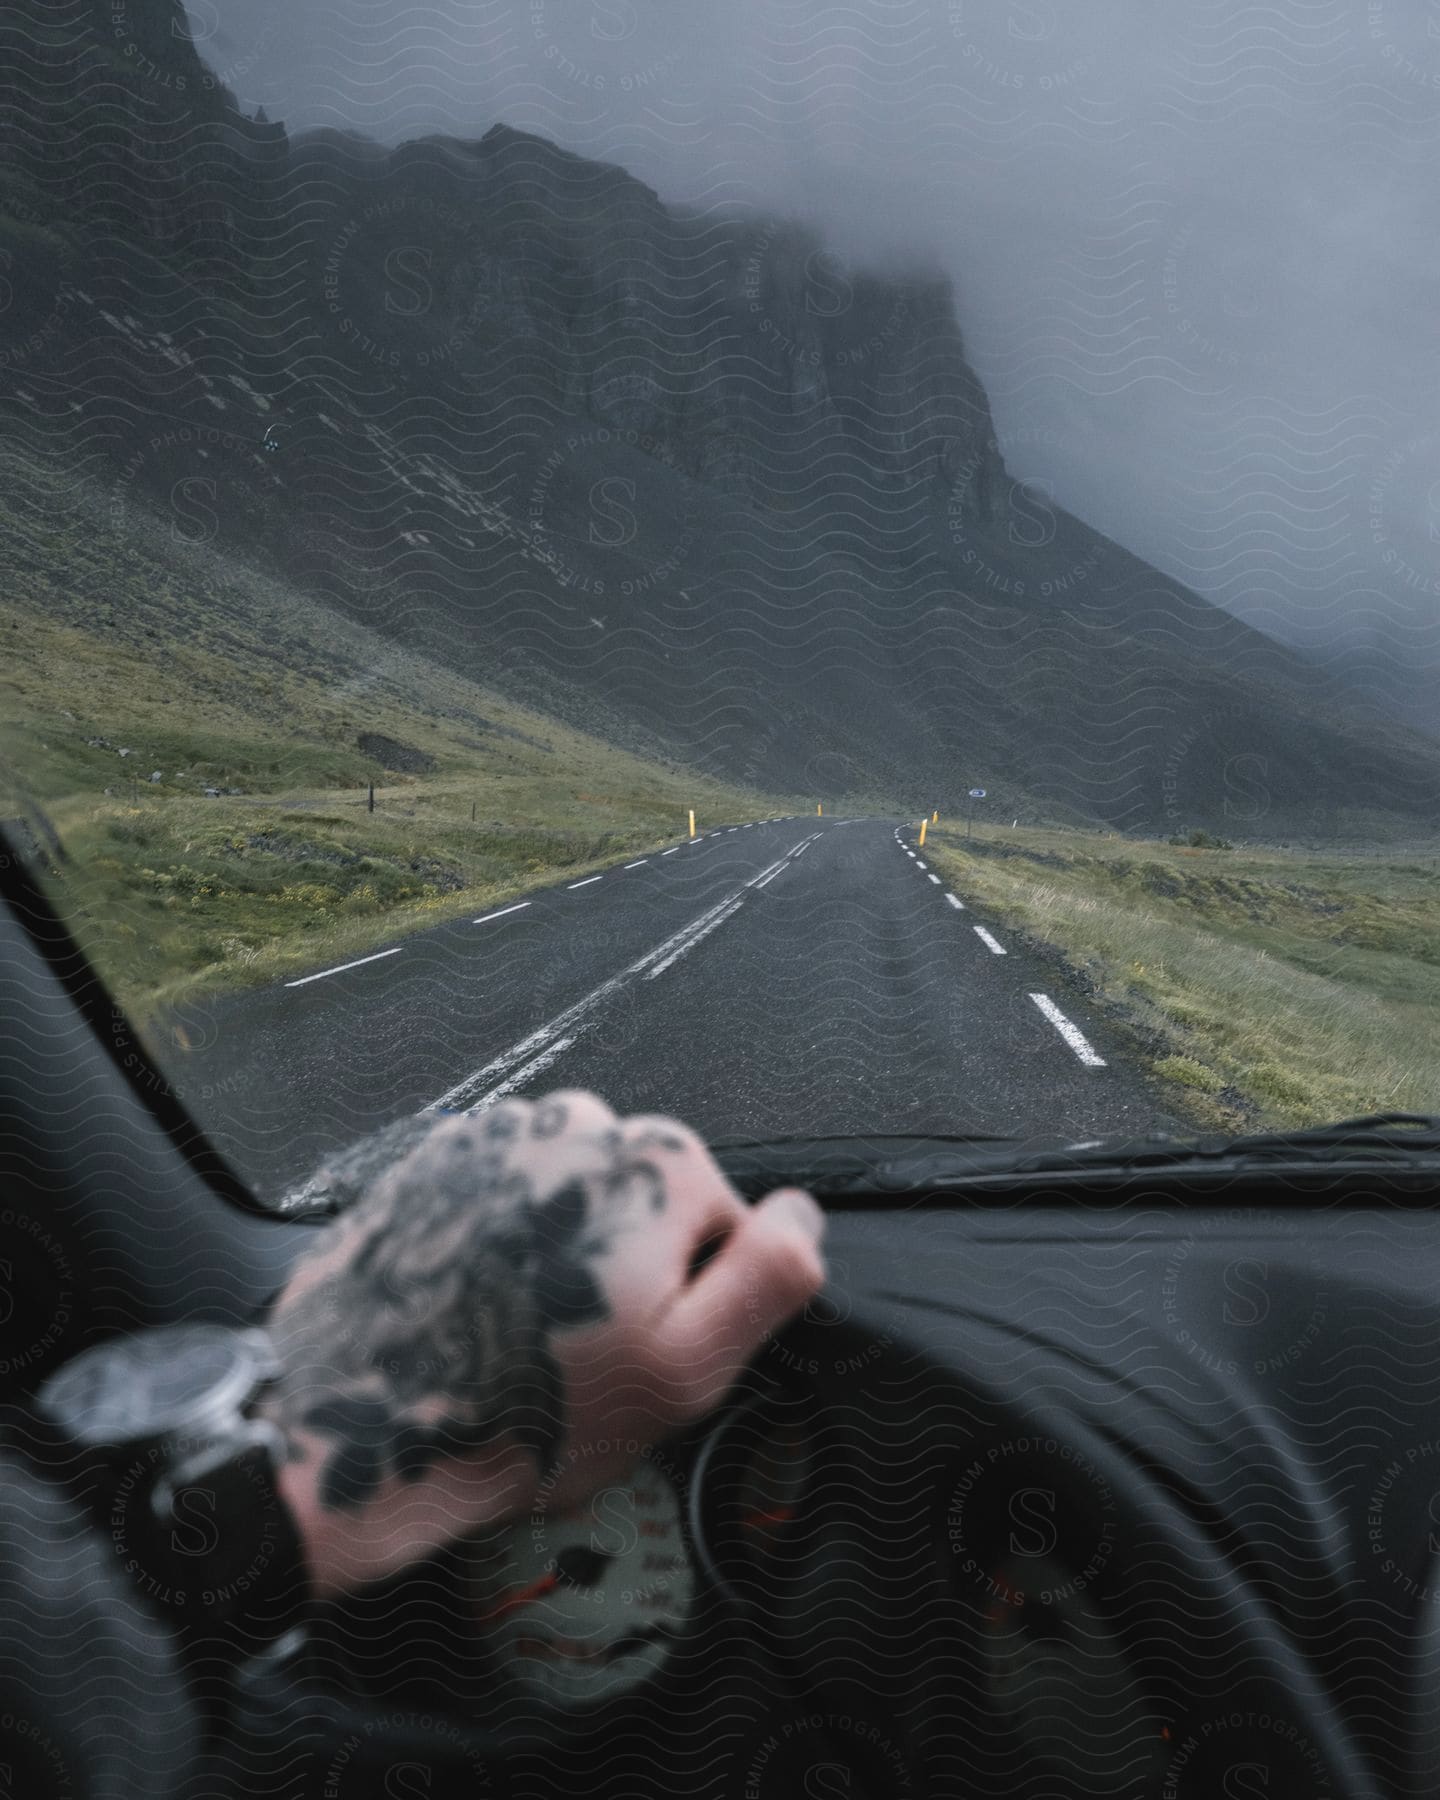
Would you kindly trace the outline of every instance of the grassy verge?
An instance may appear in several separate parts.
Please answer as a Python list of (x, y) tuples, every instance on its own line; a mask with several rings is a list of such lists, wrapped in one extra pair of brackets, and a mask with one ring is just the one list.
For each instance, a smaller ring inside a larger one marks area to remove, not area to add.
[(272, 980), (357, 955), (452, 916), (472, 915), (558, 878), (588, 873), (684, 837), (691, 806), (701, 827), (797, 810), (796, 801), (757, 793), (629, 752), (518, 706), (263, 577), (184, 546), (109, 536), (103, 514), (89, 532), (0, 500), (0, 530), (13, 548), (11, 577), (0, 608), (0, 762), (12, 772), (1, 810), (9, 817), (38, 802), (70, 855), (61, 868), (61, 901), (104, 979), (137, 1022), (180, 1000)]
[(1280, 850), (1201, 849), (1062, 831), (981, 829), (967, 846), (963, 832), (941, 828), (928, 835), (930, 858), (963, 895), (972, 895), (1049, 953), (1060, 955), (1098, 1004), (1139, 1027), (1157, 1073), (1185, 1090), (1192, 1111), (1216, 1124), (1277, 1128), (1318, 1123), (1379, 1109), (1440, 1110), (1440, 855), (1389, 859)]

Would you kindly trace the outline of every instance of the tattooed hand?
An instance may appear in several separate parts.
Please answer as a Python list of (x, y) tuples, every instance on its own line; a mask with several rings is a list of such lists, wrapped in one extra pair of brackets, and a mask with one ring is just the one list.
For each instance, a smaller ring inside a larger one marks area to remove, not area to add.
[[(563, 1091), (541, 1102), (506, 1101), (477, 1116), (443, 1116), (296, 1267), (270, 1322), (286, 1370), (266, 1409), (293, 1446), (281, 1481), (305, 1537), (317, 1590), (331, 1593), (385, 1575), (471, 1531), (512, 1518), (530, 1506), (547, 1475), (546, 1506), (570, 1507), (625, 1471), (645, 1447), (715, 1407), (759, 1345), (821, 1287), (823, 1215), (808, 1194), (780, 1189), (754, 1208), (743, 1204), (697, 1136), (665, 1117), (619, 1119), (594, 1095)], [(692, 1278), (697, 1250), (716, 1252)]]

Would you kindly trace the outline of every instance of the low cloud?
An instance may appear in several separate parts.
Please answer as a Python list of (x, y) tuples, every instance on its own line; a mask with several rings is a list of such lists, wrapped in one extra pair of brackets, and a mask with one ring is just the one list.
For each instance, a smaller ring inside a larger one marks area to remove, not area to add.
[(1357, 669), (1396, 705), (1421, 706), (1440, 664), (1440, 441), (1434, 314), (1440, 271), (1440, 194), (1433, 163), (1440, 32), (1422, 0), (1333, 0), (1282, 11), (1228, 5), (1164, 8), (1134, 0), (1081, 9), (1055, 1), (803, 0), (440, 0), (404, 9), (299, 0), (192, 0), (196, 37), (242, 99), (292, 126), (346, 125), (390, 143), (434, 131), (476, 138), (499, 119), (630, 169), (673, 203), (702, 208), (737, 204), (804, 215), (853, 261), (933, 260), (953, 275), (968, 342), (1017, 472), (1048, 482), (1062, 503), (1256, 625)]

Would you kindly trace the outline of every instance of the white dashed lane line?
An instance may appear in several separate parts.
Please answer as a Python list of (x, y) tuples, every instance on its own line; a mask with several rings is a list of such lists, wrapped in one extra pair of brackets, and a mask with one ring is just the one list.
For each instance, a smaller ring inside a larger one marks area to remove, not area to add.
[[(1050, 998), (1042, 993), (1030, 993), (1029, 998), (1056, 1030), (1081, 1063), (1088, 1067), (1103, 1068), (1108, 1065), (1073, 1022), (1065, 1016)], [(1008, 955), (1004, 947), (984, 926), (976, 925), (971, 928), (993, 955)], [(954, 910), (965, 910), (964, 903), (953, 893), (946, 890), (945, 899)], [(940, 886), (940, 877), (928, 872), (928, 880)], [(916, 857), (917, 866), (923, 870), (927, 866)], [(906, 850), (907, 855), (914, 856), (914, 852)]]
[(286, 987), (293, 988), (400, 953), (400, 946), (388, 950), (285, 983)]
[(930, 872), (926, 878), (932, 883), (940, 886), (940, 877)]
[[(381, 952), (283, 983), (286, 988), (296, 988), (400, 953), (402, 947), (395, 947)], [(529, 907), (532, 903), (525, 900), (471, 920), (474, 925), (486, 924), (514, 914)], [(589, 886), (603, 879), (603, 875), (598, 875), (567, 885), (567, 892)], [(624, 866), (627, 871), (646, 865), (650, 859), (643, 858)], [(660, 854), (666, 856), (676, 853), (681, 846), (676, 845)], [(724, 832), (714, 832), (712, 836), (724, 835)], [(697, 843), (703, 840), (698, 838), (690, 841)], [(741, 827), (729, 828), (736, 831)]]
[(1048, 996), (1042, 993), (1030, 993), (1031, 1000), (1056, 1029), (1081, 1062), (1090, 1067), (1106, 1067), (1106, 1062), (1093, 1048), (1080, 1030), (1060, 1010)]
[(477, 925), (507, 916), (526, 908), (532, 903), (529, 902), (521, 902), (477, 918), (471, 922)]

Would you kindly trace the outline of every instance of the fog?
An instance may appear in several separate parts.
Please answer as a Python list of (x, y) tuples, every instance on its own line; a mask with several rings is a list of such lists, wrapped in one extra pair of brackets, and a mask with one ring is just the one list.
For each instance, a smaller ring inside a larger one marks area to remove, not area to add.
[(1349, 668), (1389, 702), (1440, 725), (1440, 409), (1436, 385), (1440, 288), (1440, 9), (1419, 0), (1292, 0), (1279, 5), (1033, 0), (425, 0), (403, 11), (367, 0), (193, 0), (190, 11), (199, 46), (243, 100), (291, 126), (341, 125), (388, 142), (439, 131), (474, 138), (500, 120), (633, 170), (668, 201), (694, 207), (745, 205), (808, 216), (855, 263), (924, 256), (952, 273), (972, 359), (986, 385), (1011, 470), (1048, 486), (1060, 503), (1259, 627)]

